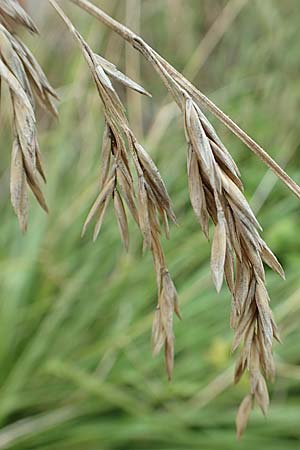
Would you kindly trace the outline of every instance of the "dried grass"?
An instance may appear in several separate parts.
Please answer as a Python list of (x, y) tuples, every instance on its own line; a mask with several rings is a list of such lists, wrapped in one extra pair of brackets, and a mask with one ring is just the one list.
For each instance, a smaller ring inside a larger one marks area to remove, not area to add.
[[(202, 111), (203, 104), (211, 111), (261, 158), (296, 195), (300, 196), (300, 189), (276, 163), (242, 130), (138, 36), (108, 16), (98, 8), (85, 0), (70, 0), (98, 18), (139, 50), (155, 69), (181, 111), (187, 144), (187, 171), (191, 204), (204, 235), (209, 238), (210, 221), (215, 227), (211, 252), (211, 273), (216, 288), (219, 292), (225, 279), (232, 297), (231, 326), (234, 331), (232, 351), (240, 350), (235, 372), (235, 382), (239, 381), (247, 368), (250, 378), (250, 392), (241, 403), (237, 416), (237, 436), (242, 436), (255, 400), (265, 415), (269, 405), (269, 397), (265, 379), (274, 379), (275, 372), (272, 349), (274, 339), (279, 340), (279, 334), (270, 309), (270, 300), (266, 289), (264, 263), (284, 278), (284, 273), (280, 264), (260, 235), (261, 227), (244, 196), (238, 168), (214, 129)], [(128, 251), (129, 237), (127, 214), (130, 213), (140, 230), (144, 244), (152, 253), (158, 289), (158, 300), (152, 328), (152, 351), (155, 356), (164, 347), (168, 378), (172, 377), (174, 355), (173, 312), (180, 316), (177, 291), (168, 270), (161, 243), (162, 228), (169, 237), (168, 221), (177, 222), (166, 187), (154, 162), (138, 141), (127, 119), (124, 107), (112, 83), (111, 78), (144, 95), (149, 95), (146, 90), (117, 70), (113, 64), (94, 53), (66, 16), (55, 0), (49, 0), (71, 32), (87, 63), (95, 82), (104, 109), (105, 129), (103, 138), (101, 176), (99, 193), (84, 224), (82, 234), (86, 232), (90, 224), (94, 221), (94, 240), (98, 238), (109, 204), (113, 206), (123, 245)], [(12, 202), (23, 230), (27, 227), (27, 184), (31, 188), (43, 208), (47, 208), (39, 186), (38, 174), (44, 178), (37, 143), (32, 88), (45, 108), (56, 114), (52, 99), (56, 96), (29, 50), (16, 38), (11, 29), (11, 21), (25, 25), (32, 33), (36, 30), (31, 20), (15, 1), (0, 1), (1, 24), (0, 29), (0, 74), (10, 88), (14, 113), (14, 139), (11, 182)]]
[(148, 248), (152, 253), (156, 275), (158, 291), (158, 302), (153, 329), (152, 350), (155, 355), (165, 346), (165, 359), (169, 379), (172, 375), (174, 352), (173, 319), (174, 311), (179, 315), (176, 289), (168, 271), (161, 243), (161, 230), (163, 225), (168, 238), (168, 220), (176, 222), (170, 198), (160, 174), (155, 164), (146, 151), (138, 141), (128, 122), (124, 108), (110, 80), (109, 76), (140, 93), (149, 95), (145, 90), (120, 72), (109, 62), (102, 57), (95, 54), (74, 27), (55, 0), (49, 0), (65, 23), (75, 39), (89, 67), (97, 87), (98, 92), (103, 104), (105, 119), (105, 130), (103, 140), (100, 191), (90, 211), (83, 227), (82, 236), (94, 219), (95, 223), (93, 238), (96, 240), (101, 229), (109, 204), (113, 203), (121, 238), (127, 251), (129, 244), (129, 235), (125, 204), (139, 228), (143, 238), (144, 248)]
[[(269, 405), (269, 398), (265, 378), (273, 380), (275, 372), (272, 350), (273, 339), (279, 340), (278, 331), (269, 304), (270, 300), (265, 285), (265, 275), (263, 263), (267, 264), (276, 272), (284, 278), (284, 272), (278, 261), (259, 234), (260, 225), (242, 193), (243, 187), (239, 177), (239, 171), (231, 157), (202, 111), (199, 105), (185, 89), (173, 78), (168, 69), (148, 46), (144, 46), (143, 51), (152, 62), (182, 112), (188, 149), (188, 173), (191, 203), (204, 234), (208, 238), (208, 223), (210, 218), (215, 226), (211, 255), (212, 278), (217, 290), (220, 291), (224, 277), (232, 296), (231, 325), (235, 334), (232, 349), (234, 351), (241, 346), (241, 351), (235, 371), (235, 382), (238, 382), (245, 370), (249, 369), (251, 398), (255, 400), (265, 415)], [(249, 415), (249, 405), (245, 408), (245, 402), (251, 403), (247, 396), (238, 412), (237, 423), (237, 435), (241, 435)]]
[[(70, 0), (103, 22), (129, 42), (150, 62), (161, 78), (169, 92), (181, 110), (187, 143), (187, 168), (190, 198), (193, 209), (204, 234), (208, 239), (210, 220), (215, 226), (211, 254), (211, 264), (212, 278), (218, 292), (221, 289), (224, 277), (232, 296), (231, 326), (234, 331), (233, 351), (241, 348), (235, 371), (235, 382), (237, 383), (247, 368), (250, 378), (250, 394), (245, 397), (238, 411), (236, 423), (238, 438), (243, 434), (255, 399), (265, 415), (269, 405), (269, 397), (265, 379), (274, 380), (275, 371), (272, 350), (273, 339), (279, 340), (279, 334), (269, 305), (270, 301), (265, 284), (264, 262), (284, 278), (284, 273), (280, 264), (259, 234), (261, 228), (244, 195), (239, 171), (229, 152), (204, 114), (201, 107), (206, 106), (276, 173), (295, 194), (299, 197), (299, 188), (277, 164), (255, 142), (136, 34), (111, 18), (101, 10), (86, 0)], [(139, 200), (138, 221), (146, 246), (151, 249), (154, 257), (158, 283), (159, 298), (152, 329), (152, 349), (154, 354), (158, 353), (165, 343), (165, 356), (169, 378), (173, 370), (174, 340), (172, 328), (174, 308), (179, 314), (177, 293), (169, 274), (166, 270), (164, 259), (158, 237), (158, 226), (154, 212), (162, 211), (173, 220), (173, 212), (170, 208), (170, 201), (160, 177), (151, 163), (136, 170), (139, 177), (138, 192)], [(139, 145), (127, 139), (129, 146), (133, 148), (134, 160), (142, 161), (141, 155), (147, 155), (143, 150), (139, 152)], [(164, 193), (165, 198), (155, 195), (158, 191)], [(148, 195), (148, 186), (152, 187), (152, 195)], [(146, 177), (152, 174), (152, 184)], [(132, 186), (129, 194), (133, 196)]]
[(11, 163), (11, 178), (10, 185), (12, 205), (18, 217), (20, 227), (24, 232), (27, 228), (28, 216), (28, 186), (42, 207), (47, 213), (48, 209), (40, 185), (45, 176), (42, 166), (41, 157), (37, 138), (34, 95), (42, 105), (52, 114), (57, 115), (56, 109), (53, 100), (57, 95), (48, 82), (46, 77), (38, 63), (30, 51), (15, 34), (16, 26), (21, 25), (33, 33), (37, 33), (37, 29), (31, 19), (16, 0), (0, 0), (0, 77), (7, 85), (10, 92), (13, 114), (12, 122), (13, 136), (13, 143)]

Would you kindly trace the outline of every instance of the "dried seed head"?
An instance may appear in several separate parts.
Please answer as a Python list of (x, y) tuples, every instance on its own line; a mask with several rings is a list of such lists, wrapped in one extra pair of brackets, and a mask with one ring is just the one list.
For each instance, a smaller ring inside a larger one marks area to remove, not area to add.
[[(152, 253), (156, 273), (158, 292), (158, 308), (155, 315), (152, 333), (152, 350), (155, 355), (165, 344), (165, 358), (168, 375), (170, 379), (173, 368), (174, 349), (173, 324), (173, 311), (180, 317), (176, 289), (166, 268), (165, 259), (161, 244), (161, 228), (159, 217), (161, 218), (167, 236), (169, 235), (168, 218), (176, 223), (176, 219), (167, 190), (160, 174), (155, 164), (143, 147), (139, 144), (127, 120), (124, 108), (110, 80), (110, 76), (142, 94), (148, 94), (145, 90), (117, 70), (113, 65), (94, 53), (69, 20), (55, 0), (49, 0), (67, 26), (76, 41), (86, 60), (95, 81), (99, 95), (103, 104), (106, 123), (103, 140), (100, 192), (85, 222), (83, 229), (83, 235), (96, 214), (99, 218), (95, 228), (94, 239), (98, 236), (110, 198), (114, 197), (114, 208), (122, 240), (126, 249), (128, 248), (129, 236), (126, 212), (121, 196), (122, 195), (135, 221), (139, 227), (144, 241), (144, 247), (149, 249)], [(138, 181), (136, 194), (128, 156), (131, 155)], [(138, 209), (135, 204), (136, 196), (138, 200)]]
[[(208, 236), (208, 222), (210, 217), (216, 228), (212, 245), (211, 268), (217, 290), (221, 289), (224, 274), (232, 296), (231, 325), (235, 333), (233, 349), (241, 347), (235, 374), (235, 382), (239, 380), (246, 369), (250, 371), (251, 394), (244, 399), (238, 412), (237, 421), (238, 437), (243, 433), (255, 398), (262, 410), (266, 412), (269, 400), (264, 376), (274, 378), (274, 364), (272, 354), (272, 341), (279, 336), (269, 305), (269, 300), (265, 285), (265, 277), (263, 261), (283, 277), (283, 271), (278, 261), (261, 238), (258, 232), (261, 228), (242, 192), (243, 188), (238, 168), (214, 129), (199, 107), (204, 104), (252, 149), (285, 183), (296, 195), (300, 196), (300, 189), (260, 147), (210, 101), (139, 37), (84, 0), (73, 0), (98, 17), (117, 31), (145, 56), (158, 73), (183, 114), (185, 130), (188, 146), (188, 172), (191, 203), (205, 235)], [(176, 310), (177, 295), (169, 278), (161, 245), (159, 215), (165, 220), (167, 215), (173, 221), (171, 204), (162, 180), (154, 163), (139, 145), (129, 125), (122, 105), (108, 77), (113, 77), (144, 94), (143, 89), (119, 74), (114, 67), (93, 53), (60, 9), (55, 0), (50, 1), (62, 17), (77, 40), (93, 74), (105, 111), (105, 118), (114, 136), (117, 150), (114, 154), (116, 167), (115, 177), (133, 217), (141, 229), (145, 244), (152, 252), (157, 279), (159, 306), (155, 314), (152, 333), (152, 348), (155, 355), (165, 344), (165, 356), (168, 373), (171, 378), (173, 366), (174, 341), (172, 328), (174, 308)], [(135, 209), (135, 193), (128, 163), (125, 156), (126, 152), (123, 148), (121, 135), (126, 138), (138, 179), (139, 210)]]
[[(235, 333), (233, 344), (233, 351), (241, 346), (241, 353), (235, 370), (235, 382), (237, 382), (247, 368), (250, 372), (252, 392), (264, 412), (267, 408), (266, 387), (262, 372), (271, 379), (274, 373), (274, 365), (272, 355), (272, 341), (278, 332), (269, 305), (269, 300), (265, 285), (264, 261), (283, 277), (283, 272), (281, 266), (261, 238), (258, 232), (261, 228), (242, 192), (243, 186), (239, 178), (239, 172), (234, 162), (215, 131), (202, 112), (198, 103), (198, 97), (194, 96), (189, 86), (184, 83), (180, 75), (160, 57), (141, 42), (137, 46), (142, 49), (161, 77), (172, 96), (181, 109), (184, 117), (184, 125), (188, 146), (188, 155), (187, 159), (189, 186), (192, 207), (205, 235), (208, 236), (208, 218), (210, 217), (216, 228), (212, 245), (211, 260), (212, 277), (217, 290), (221, 289), (224, 274), (232, 296), (231, 325)], [(237, 417), (238, 436), (240, 436), (245, 428), (252, 405), (252, 397), (248, 396), (244, 401)], [(253, 387), (253, 379), (258, 380)]]
[(45, 212), (49, 211), (40, 186), (42, 178), (45, 182), (45, 177), (41, 162), (41, 157), (37, 139), (34, 95), (52, 113), (56, 112), (52, 99), (57, 97), (47, 80), (41, 68), (29, 50), (17, 37), (14, 33), (14, 25), (22, 25), (33, 32), (37, 31), (33, 22), (17, 1), (13, 0), (0, 0), (0, 79), (5, 81), (10, 91), (13, 113), (13, 127), (14, 135), (11, 164), (11, 177), (10, 188), (12, 205), (17, 215), (21, 230), (26, 232), (28, 219), (28, 186)]

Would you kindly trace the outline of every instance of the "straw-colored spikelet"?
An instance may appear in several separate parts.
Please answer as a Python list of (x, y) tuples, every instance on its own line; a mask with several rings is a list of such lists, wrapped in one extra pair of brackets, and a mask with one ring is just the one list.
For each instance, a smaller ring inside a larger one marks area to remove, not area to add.
[(17, 0), (0, 0), (0, 10), (1, 22), (5, 21), (9, 25), (13, 26), (13, 27), (17, 24), (21, 25), (25, 27), (33, 33), (37, 33), (37, 29), (36, 26), (28, 14), (26, 13)]
[(0, 0), (0, 78), (7, 83), (10, 92), (13, 114), (13, 143), (11, 165), (11, 180), (10, 185), (12, 205), (17, 215), (22, 232), (26, 230), (28, 218), (28, 186), (32, 191), (42, 208), (47, 212), (47, 206), (40, 187), (41, 178), (45, 181), (45, 176), (42, 168), (41, 157), (37, 139), (35, 109), (33, 92), (41, 104), (54, 115), (58, 114), (51, 98), (58, 98), (49, 84), (41, 68), (27, 47), (15, 36), (15, 29), (17, 25), (22, 25), (35, 34), (37, 30), (33, 22), (17, 1), (7, 0)]

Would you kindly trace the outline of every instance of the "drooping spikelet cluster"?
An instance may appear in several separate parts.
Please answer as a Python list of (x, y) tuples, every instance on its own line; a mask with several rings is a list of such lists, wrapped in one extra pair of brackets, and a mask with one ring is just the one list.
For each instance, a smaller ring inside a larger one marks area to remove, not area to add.
[[(200, 94), (190, 83), (138, 36), (100, 11), (86, 0), (73, 1), (105, 22), (133, 45), (151, 63), (182, 112), (187, 144), (187, 170), (191, 204), (205, 236), (209, 237), (210, 220), (215, 226), (211, 252), (211, 266), (212, 276), (217, 292), (221, 289), (224, 277), (232, 296), (231, 326), (234, 331), (233, 351), (240, 347), (241, 351), (235, 371), (235, 383), (248, 368), (250, 377), (250, 393), (243, 401), (237, 414), (237, 432), (239, 437), (245, 428), (255, 399), (265, 414), (270, 403), (265, 379), (274, 379), (274, 367), (272, 348), (273, 338), (280, 340), (269, 304), (269, 299), (265, 284), (264, 262), (283, 277), (283, 271), (278, 261), (259, 234), (261, 227), (244, 196), (238, 168), (212, 126), (201, 110), (199, 99)], [(144, 238), (144, 245), (152, 251), (156, 270), (158, 290), (158, 305), (152, 328), (152, 350), (155, 355), (165, 345), (165, 357), (169, 378), (172, 374), (174, 353), (173, 311), (179, 315), (177, 293), (166, 266), (160, 242), (160, 230), (159, 215), (167, 230), (168, 219), (175, 220), (169, 197), (164, 184), (154, 163), (137, 141), (127, 121), (123, 107), (107, 75), (107, 64), (94, 55), (62, 12), (54, 0), (49, 0), (60, 14), (79, 43), (92, 72), (104, 106), (106, 125), (103, 153), (101, 191), (86, 221), (84, 231), (95, 215), (97, 219), (94, 236), (98, 235), (108, 203), (113, 199), (124, 246), (128, 247), (128, 233), (126, 215), (122, 200), (122, 195)], [(129, 149), (138, 181), (136, 191), (127, 156)], [(299, 188), (284, 174), (287, 183), (298, 196)], [(134, 206), (136, 196), (139, 200), (138, 207)], [(126, 138), (126, 145), (121, 136)]]
[(16, 0), (0, 0), (0, 77), (7, 85), (10, 92), (13, 114), (12, 126), (13, 132), (13, 143), (11, 165), (11, 201), (18, 218), (21, 229), (25, 231), (27, 227), (28, 215), (28, 187), (31, 189), (43, 209), (47, 211), (47, 206), (40, 187), (40, 182), (45, 176), (42, 168), (41, 157), (37, 138), (34, 95), (42, 105), (53, 114), (57, 114), (53, 99), (57, 97), (40, 66), (30, 51), (20, 39), (15, 34), (17, 28), (20, 24), (33, 33), (37, 33), (37, 29), (31, 19)]
[(269, 305), (270, 301), (265, 284), (264, 262), (284, 278), (284, 272), (279, 262), (259, 234), (260, 226), (243, 194), (243, 186), (239, 176), (238, 168), (212, 126), (203, 113), (197, 101), (180, 81), (175, 79), (169, 69), (153, 50), (143, 42), (138, 42), (142, 52), (153, 65), (183, 113), (185, 133), (188, 145), (187, 156), (187, 169), (191, 204), (205, 236), (209, 238), (209, 224), (210, 218), (215, 226), (211, 252), (211, 267), (212, 277), (217, 290), (220, 291), (224, 277), (232, 296), (231, 326), (234, 331), (233, 352), (241, 346), (241, 352), (237, 362), (235, 373), (235, 382), (239, 381), (247, 368), (250, 376), (250, 395), (243, 400), (237, 415), (237, 432), (240, 437), (246, 425), (255, 398), (264, 414), (268, 411), (269, 399), (265, 378), (273, 380), (275, 372), (272, 350), (273, 339), (279, 340), (278, 331)]
[[(284, 273), (276, 258), (258, 233), (260, 227), (251, 209), (242, 193), (242, 187), (235, 165), (197, 105), (190, 98), (186, 98), (185, 125), (188, 142), (188, 172), (191, 203), (205, 235), (208, 235), (208, 221), (210, 217), (215, 225), (211, 254), (211, 263), (212, 277), (217, 290), (221, 289), (224, 275), (232, 297), (231, 325), (235, 334), (232, 349), (234, 351), (241, 346), (241, 352), (235, 371), (235, 382), (238, 382), (247, 367), (250, 373), (251, 395), (243, 402), (237, 418), (238, 436), (242, 433), (248, 418), (244, 411), (245, 401), (252, 405), (254, 397), (265, 414), (269, 405), (268, 392), (264, 377), (274, 379), (274, 365), (272, 353), (273, 338), (279, 339), (277, 330), (269, 304), (269, 299), (265, 284), (263, 261), (284, 278)], [(246, 411), (250, 412), (250, 406)]]
[[(182, 113), (187, 145), (187, 171), (191, 204), (204, 235), (209, 239), (210, 223), (215, 226), (211, 252), (211, 271), (216, 290), (220, 290), (225, 279), (232, 297), (231, 327), (234, 331), (233, 351), (241, 348), (235, 371), (235, 382), (239, 381), (245, 370), (249, 372), (250, 392), (241, 403), (237, 417), (237, 434), (242, 436), (255, 400), (265, 414), (270, 400), (265, 379), (273, 380), (275, 372), (272, 351), (273, 340), (279, 337), (269, 304), (270, 300), (266, 288), (264, 262), (284, 278), (282, 267), (259, 234), (261, 228), (244, 195), (239, 170), (201, 108), (206, 105), (244, 142), (257, 154), (296, 195), (300, 197), (300, 189), (276, 163), (243, 131), (136, 34), (117, 22), (87, 0), (70, 0), (98, 18), (125, 39), (149, 61), (160, 76)], [(98, 237), (108, 207), (112, 203), (125, 250), (129, 245), (129, 236), (127, 214), (131, 214), (141, 233), (145, 247), (152, 252), (158, 291), (158, 300), (152, 328), (152, 350), (155, 355), (164, 347), (168, 378), (172, 376), (174, 353), (173, 318), (174, 312), (180, 317), (177, 292), (167, 267), (161, 243), (162, 228), (169, 235), (169, 221), (176, 222), (170, 198), (156, 165), (138, 141), (127, 120), (125, 109), (111, 81), (113, 79), (142, 94), (149, 95), (143, 88), (123, 74), (111, 63), (93, 52), (64, 13), (55, 0), (48, 0), (62, 18), (78, 45), (90, 69), (103, 105), (105, 120), (99, 193), (89, 213), (83, 228), (83, 235), (91, 223), (95, 220), (94, 239)], [(14, 141), (12, 159), (11, 184), (12, 203), (18, 216), (21, 227), (25, 231), (27, 224), (27, 185), (32, 190), (43, 208), (47, 209), (40, 187), (40, 177), (44, 178), (36, 134), (33, 91), (43, 106), (56, 115), (56, 110), (53, 101), (56, 95), (32, 54), (15, 35), (15, 26), (19, 24), (36, 33), (36, 27), (16, 0), (0, 0), (0, 76), (8, 85), (12, 98)]]
[(167, 268), (161, 242), (161, 229), (164, 228), (167, 238), (169, 234), (168, 221), (176, 222), (170, 198), (160, 174), (154, 162), (146, 151), (138, 141), (127, 120), (124, 107), (111, 82), (111, 77), (142, 94), (149, 95), (143, 88), (120, 72), (112, 64), (93, 52), (58, 5), (55, 0), (49, 0), (70, 30), (88, 64), (104, 107), (105, 123), (102, 151), (102, 162), (100, 186), (100, 192), (89, 213), (83, 228), (83, 235), (92, 220), (96, 220), (94, 231), (94, 241), (100, 232), (104, 217), (110, 203), (113, 203), (117, 222), (125, 249), (128, 249), (129, 241), (128, 223), (124, 204), (126, 204), (143, 237), (144, 247), (150, 250), (152, 254), (155, 268), (158, 291), (158, 302), (153, 325), (152, 344), (152, 350), (155, 355), (164, 347), (166, 365), (169, 379), (172, 375), (174, 354), (173, 318), (174, 311), (180, 318), (176, 289)]

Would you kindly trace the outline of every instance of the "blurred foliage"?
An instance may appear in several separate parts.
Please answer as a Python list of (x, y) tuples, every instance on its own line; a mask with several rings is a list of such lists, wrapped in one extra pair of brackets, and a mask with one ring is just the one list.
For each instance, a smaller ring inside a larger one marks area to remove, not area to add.
[[(47, 217), (31, 202), (30, 227), (26, 236), (21, 235), (9, 202), (9, 166), (11, 139), (5, 96), (2, 100), (0, 190), (1, 229), (0, 238), (0, 422), (0, 449), (27, 450), (100, 450), (252, 449), (257, 445), (265, 450), (298, 449), (300, 436), (300, 293), (299, 268), (300, 234), (299, 203), (236, 138), (212, 119), (224, 141), (239, 164), (246, 192), (264, 228), (264, 238), (285, 266), (287, 282), (268, 272), (268, 283), (274, 311), (284, 342), (274, 348), (278, 374), (271, 391), (271, 408), (267, 419), (256, 409), (251, 418), (250, 425), (242, 442), (236, 442), (234, 424), (236, 408), (247, 389), (247, 380), (243, 379), (238, 386), (232, 386), (234, 357), (230, 353), (232, 333), (229, 328), (230, 296), (225, 287), (218, 296), (212, 285), (209, 270), (209, 245), (201, 234), (188, 202), (184, 137), (180, 118), (157, 77), (140, 58), (135, 58), (131, 69), (153, 95), (152, 101), (119, 92), (127, 101), (133, 127), (142, 129), (144, 143), (160, 168), (173, 199), (180, 226), (171, 230), (171, 241), (165, 243), (167, 259), (180, 293), (183, 322), (175, 321), (176, 353), (174, 381), (167, 383), (162, 357), (152, 359), (149, 346), (152, 314), (156, 303), (156, 288), (150, 255), (142, 256), (141, 241), (132, 223), (130, 254), (123, 254), (112, 210), (107, 218), (100, 239), (94, 245), (90, 235), (80, 240), (81, 226), (97, 191), (103, 119), (100, 102), (88, 71), (72, 40), (44, 1), (44, 7), (32, 11), (41, 31), (40, 39), (25, 36), (62, 97), (59, 124), (40, 112), (40, 139), (48, 176), (47, 197), (52, 213)], [(130, 20), (149, 42), (181, 70), (185, 70), (200, 43), (199, 66), (192, 80), (279, 161), (299, 183), (300, 130), (298, 125), (300, 101), (299, 0), (249, 0), (224, 31), (212, 49), (206, 53), (204, 45), (210, 44), (208, 32), (217, 19), (220, 25), (228, 13), (239, 7), (239, 0), (96, 0), (97, 4), (121, 20)], [(125, 47), (121, 40), (66, 1), (66, 10), (94, 49), (125, 68)], [(132, 57), (133, 51), (126, 49), (126, 55)], [(140, 14), (134, 14), (140, 5)]]

